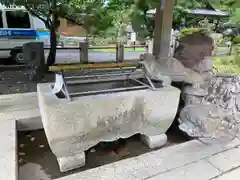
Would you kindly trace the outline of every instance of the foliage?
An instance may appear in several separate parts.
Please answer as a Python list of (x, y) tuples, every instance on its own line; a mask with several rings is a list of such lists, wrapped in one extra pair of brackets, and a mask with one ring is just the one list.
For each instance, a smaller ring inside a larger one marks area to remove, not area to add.
[(240, 56), (236, 54), (236, 45), (234, 48), (234, 51), (232, 55), (230, 56), (225, 56), (215, 57), (214, 60), (214, 67), (219, 71), (217, 72), (232, 73), (238, 75), (240, 75)]
[(186, 28), (182, 30), (181, 31), (179, 37), (181, 39), (185, 37), (186, 35), (190, 35), (201, 31), (201, 29), (197, 28)]
[(134, 31), (138, 33), (138, 36), (145, 37), (152, 35), (153, 29), (153, 23), (152, 19), (147, 18), (147, 11), (151, 9), (153, 9), (159, 4), (159, 0), (109, 0), (108, 3), (108, 8), (114, 15), (116, 19), (115, 20), (115, 28), (118, 32), (118, 36), (122, 36), (125, 34), (124, 30), (126, 27), (126, 25), (131, 24)]
[(237, 36), (233, 38), (233, 43), (236, 44), (240, 44), (240, 35)]
[(104, 35), (106, 29), (110, 27), (114, 26), (114, 22), (115, 18), (113, 14), (109, 12), (109, 8), (105, 6), (104, 5), (104, 0), (70, 0), (70, 1), (67, 7), (65, 4), (65, 12), (67, 12), (69, 18), (76, 22), (84, 27), (90, 35)]
[(240, 23), (240, 8), (236, 8), (233, 13), (233, 15), (231, 19), (231, 21), (235, 24), (239, 25)]
[(240, 67), (240, 44), (236, 44), (235, 47), (235, 56), (234, 60), (237, 65), (238, 63), (239, 69)]
[(174, 14), (173, 23), (174, 27), (179, 27), (181, 23), (184, 23), (187, 27), (191, 25), (197, 25), (199, 21), (203, 19), (202, 17), (193, 15), (189, 13), (192, 9), (209, 9), (211, 10), (215, 8), (212, 6), (215, 6), (219, 4), (219, 0), (176, 0), (175, 3), (174, 10)]
[(210, 23), (208, 19), (206, 18), (200, 21), (199, 22), (200, 28), (210, 32), (214, 30), (216, 25), (214, 23)]

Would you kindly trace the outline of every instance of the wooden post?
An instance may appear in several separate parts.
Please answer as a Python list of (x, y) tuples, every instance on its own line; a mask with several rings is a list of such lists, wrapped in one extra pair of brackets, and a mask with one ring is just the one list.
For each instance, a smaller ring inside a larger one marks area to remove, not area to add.
[(119, 62), (123, 62), (124, 60), (124, 45), (121, 43), (117, 43), (116, 46), (116, 61)]
[(80, 62), (81, 64), (85, 64), (88, 63), (88, 43), (86, 42), (80, 42), (79, 47), (80, 45)]
[(136, 41), (133, 41), (133, 49), (135, 52), (136, 48)]
[(155, 22), (154, 37), (153, 54), (157, 57), (167, 57), (169, 56), (170, 44), (171, 31), (172, 27), (173, 12), (174, 0), (161, 0), (158, 6), (157, 8), (156, 6)]

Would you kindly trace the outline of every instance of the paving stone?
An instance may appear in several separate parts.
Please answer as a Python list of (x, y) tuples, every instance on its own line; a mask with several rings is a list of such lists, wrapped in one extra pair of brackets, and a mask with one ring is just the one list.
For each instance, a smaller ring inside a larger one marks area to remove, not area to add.
[(215, 168), (211, 164), (204, 160), (200, 160), (202, 161), (195, 162), (191, 164), (185, 166), (172, 170), (165, 173), (160, 174), (151, 178), (146, 179), (148, 180), (175, 180), (173, 179), (182, 180), (208, 180), (221, 174), (221, 172)]
[(0, 113), (0, 119), (2, 120), (13, 119), (15, 120), (28, 119), (32, 117), (40, 117), (40, 115), (39, 108), (33, 108), (35, 109), (30, 109), (22, 110), (14, 111), (10, 112)]
[(1, 121), (0, 124), (0, 143), (2, 148), (0, 148), (0, 180), (17, 180), (17, 174), (18, 170), (17, 165), (17, 157), (16, 153), (17, 149), (17, 137), (16, 126), (16, 122), (12, 120), (8, 120), (10, 121)]
[[(92, 169), (72, 175), (65, 177), (57, 179), (60, 180), (78, 180), (82, 179), (87, 180), (133, 180), (139, 180), (149, 178), (173, 169), (184, 166), (191, 163), (201, 160), (223, 150), (217, 146), (208, 146), (198, 141), (190, 141), (185, 143), (170, 147), (144, 154), (140, 156), (131, 158), (110, 164), (97, 168)], [(211, 172), (215, 175), (218, 171)], [(207, 162), (204, 163), (207, 164)]]
[(38, 102), (37, 93), (24, 93), (20, 94), (0, 95), (0, 121), (5, 120), (16, 120), (17, 122), (17, 129), (21, 131), (30, 130), (42, 129), (43, 127), (41, 119), (40, 112), (38, 105)]
[[(38, 101), (37, 94), (35, 93), (21, 93), (23, 94), (19, 94), (1, 95), (0, 98), (0, 102), (1, 100), (0, 107), (0, 113), (2, 114), (11, 112), (15, 112), (27, 110), (38, 109)], [(41, 114), (39, 113), (38, 113), (39, 115)]]
[(213, 179), (211, 180), (239, 180), (240, 178), (240, 168), (236, 169), (227, 173), (223, 174), (223, 175)]
[(228, 171), (232, 169), (240, 166), (240, 155), (239, 157), (240, 152), (240, 148), (235, 148), (215, 155), (211, 157), (207, 158), (207, 162), (208, 161), (217, 168), (221, 171), (224, 172)]
[(4, 94), (0, 96), (0, 100), (6, 100), (17, 99), (22, 98), (22, 99), (34, 97), (37, 97), (37, 93), (35, 92), (31, 92), (33, 93), (23, 93), (9, 94)]
[(240, 136), (235, 137), (231, 142), (230, 142), (224, 146), (224, 150), (226, 150), (234, 148), (240, 146)]

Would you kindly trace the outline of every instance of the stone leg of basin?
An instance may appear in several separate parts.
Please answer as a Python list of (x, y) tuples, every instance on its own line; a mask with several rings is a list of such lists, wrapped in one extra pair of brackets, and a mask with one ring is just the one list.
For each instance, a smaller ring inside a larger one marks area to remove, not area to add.
[(159, 135), (149, 136), (145, 135), (141, 135), (141, 139), (148, 147), (152, 149), (161, 147), (165, 145), (167, 141), (167, 137), (166, 134), (163, 134)]
[(81, 167), (85, 165), (85, 154), (83, 151), (82, 153), (76, 154), (72, 156), (57, 157), (57, 159), (60, 169), (61, 172), (67, 172), (67, 171)]

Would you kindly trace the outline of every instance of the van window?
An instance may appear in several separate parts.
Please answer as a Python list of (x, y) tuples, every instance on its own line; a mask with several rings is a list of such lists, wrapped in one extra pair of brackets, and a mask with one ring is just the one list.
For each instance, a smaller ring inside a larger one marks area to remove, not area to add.
[(13, 11), (6, 11), (6, 16), (8, 27), (8, 28), (12, 28), (29, 29), (30, 27), (30, 20), (28, 12), (19, 10), (15, 10)]
[(0, 28), (3, 28), (3, 22), (2, 15), (2, 11), (0, 11)]

